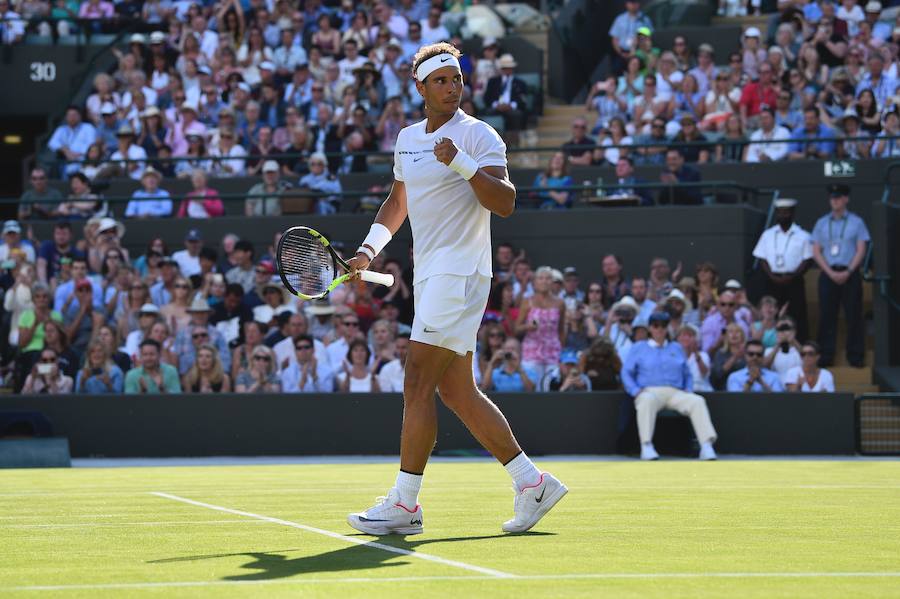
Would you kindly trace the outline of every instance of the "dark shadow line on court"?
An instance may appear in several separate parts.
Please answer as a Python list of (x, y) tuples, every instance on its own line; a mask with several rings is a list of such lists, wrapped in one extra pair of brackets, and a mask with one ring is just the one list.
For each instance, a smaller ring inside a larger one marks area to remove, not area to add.
[[(222, 580), (237, 581), (272, 580), (307, 574), (327, 572), (341, 572), (399, 566), (411, 563), (408, 559), (397, 561), (398, 558), (409, 558), (413, 557), (394, 553), (368, 544), (352, 545), (314, 555), (289, 558), (285, 553), (303, 550), (299, 548), (275, 551), (247, 552), (176, 557), (147, 561), (154, 564), (245, 556), (253, 559), (239, 568), (250, 572), (225, 576)], [(447, 537), (443, 538), (409, 540), (395, 535), (380, 537), (373, 541), (401, 549), (412, 551), (418, 547), (432, 543), (472, 541), (520, 537), (525, 536), (554, 536), (556, 533), (542, 532), (529, 532), (518, 535), (503, 534), (489, 535)]]

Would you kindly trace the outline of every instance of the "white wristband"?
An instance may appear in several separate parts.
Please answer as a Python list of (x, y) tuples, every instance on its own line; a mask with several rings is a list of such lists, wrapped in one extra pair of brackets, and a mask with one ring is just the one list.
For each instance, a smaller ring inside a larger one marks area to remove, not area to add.
[(367, 247), (362, 245), (357, 249), (356, 253), (361, 253), (367, 256), (370, 261), (374, 260), (375, 254)]
[(479, 168), (478, 162), (462, 150), (460, 148), (454, 158), (448, 166), (463, 177), (467, 181), (471, 179), (477, 172)]
[(370, 230), (362, 245), (367, 245), (371, 247), (375, 255), (370, 256), (370, 260), (379, 254), (391, 239), (392, 235), (389, 229), (381, 223), (373, 223), (370, 228)]

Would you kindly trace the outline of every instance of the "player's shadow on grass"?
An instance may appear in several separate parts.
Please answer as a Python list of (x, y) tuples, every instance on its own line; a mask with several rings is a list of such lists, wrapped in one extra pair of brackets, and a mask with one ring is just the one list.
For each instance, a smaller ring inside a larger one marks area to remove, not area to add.
[[(245, 564), (240, 568), (249, 572), (225, 576), (222, 580), (235, 581), (273, 580), (314, 573), (331, 572), (339, 572), (401, 566), (411, 563), (412, 556), (398, 554), (365, 544), (350, 546), (318, 554), (291, 558), (288, 554), (300, 549), (263, 552), (253, 552), (179, 557), (154, 560), (147, 563), (165, 563), (211, 559), (240, 556), (250, 557), (254, 560)], [(513, 535), (501, 534), (495, 535), (409, 540), (399, 537), (383, 537), (376, 539), (378, 543), (413, 551), (418, 547), (429, 543), (471, 541), (505, 538), (516, 536), (549, 536), (555, 533), (539, 532), (530, 532), (523, 535)]]

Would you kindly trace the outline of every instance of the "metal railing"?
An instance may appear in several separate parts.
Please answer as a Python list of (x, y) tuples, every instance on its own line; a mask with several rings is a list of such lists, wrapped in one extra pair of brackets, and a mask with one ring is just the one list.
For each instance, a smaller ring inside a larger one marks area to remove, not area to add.
[[(617, 149), (626, 150), (637, 159), (636, 164), (641, 165), (641, 150), (651, 148), (680, 149), (694, 147), (706, 148), (711, 150), (718, 146), (740, 145), (745, 146), (761, 144), (766, 145), (778, 143), (805, 145), (826, 142), (848, 142), (865, 140), (874, 143), (882, 139), (893, 139), (900, 140), (900, 135), (875, 138), (871, 137), (813, 138), (770, 140), (736, 140), (721, 138), (713, 140), (684, 142), (680, 141), (668, 141), (638, 142), (626, 144), (594, 145), (566, 145), (565, 150), (560, 146), (511, 147), (506, 150), (510, 154), (521, 154), (525, 153), (544, 154), (573, 150), (602, 151)], [(206, 155), (196, 156), (149, 157), (145, 159), (90, 160), (86, 158), (68, 160), (57, 156), (43, 166), (58, 167), (65, 164), (81, 164), (89, 162), (93, 164), (115, 163), (128, 164), (133, 162), (166, 164), (190, 161), (202, 162), (247, 161), (252, 162), (269, 159), (284, 160), (309, 158), (307, 153), (289, 153), (274, 152), (267, 154), (250, 154), (235, 157)], [(388, 158), (393, 158), (393, 151), (368, 150), (352, 152), (334, 151), (324, 152), (327, 158), (344, 158), (358, 156)]]
[[(694, 190), (734, 190), (743, 202), (758, 207), (759, 197), (770, 194), (772, 189), (748, 187), (732, 180), (669, 183), (653, 182), (623, 184), (613, 183), (576, 185), (557, 187), (535, 186), (517, 186), (520, 207), (524, 204), (535, 204), (539, 194), (551, 191), (567, 191), (573, 194), (573, 207), (585, 207), (592, 205), (602, 204), (604, 200), (617, 198), (608, 196), (606, 192), (626, 187), (630, 189), (663, 190), (689, 189)], [(353, 190), (334, 192), (323, 192), (306, 188), (292, 187), (277, 192), (243, 193), (217, 193), (217, 197), (224, 202), (268, 198), (308, 198), (313, 200), (333, 198), (350, 199), (365, 197), (386, 197), (387, 191)], [(168, 198), (137, 198), (130, 196), (111, 196), (107, 197), (98, 195), (90, 198), (65, 198), (58, 200), (57, 204), (73, 201), (91, 201), (104, 202), (115, 206), (134, 201), (167, 199)], [(183, 194), (169, 194), (169, 198), (173, 203), (173, 217), (178, 202), (194, 199), (199, 200), (212, 199), (204, 196), (188, 197), (188, 192)], [(14, 197), (0, 198), (0, 205), (20, 204), (20, 198)], [(239, 216), (236, 214), (225, 214), (225, 216)], [(42, 203), (51, 205), (51, 200)], [(337, 214), (350, 214), (345, 211)]]

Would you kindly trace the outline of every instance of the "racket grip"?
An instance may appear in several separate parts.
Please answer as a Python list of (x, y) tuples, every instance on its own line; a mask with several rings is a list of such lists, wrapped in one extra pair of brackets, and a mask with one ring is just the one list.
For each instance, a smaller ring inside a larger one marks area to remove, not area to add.
[(360, 272), (360, 278), (364, 281), (373, 283), (389, 287), (394, 285), (394, 276), (390, 274), (374, 272), (372, 271), (364, 270)]

